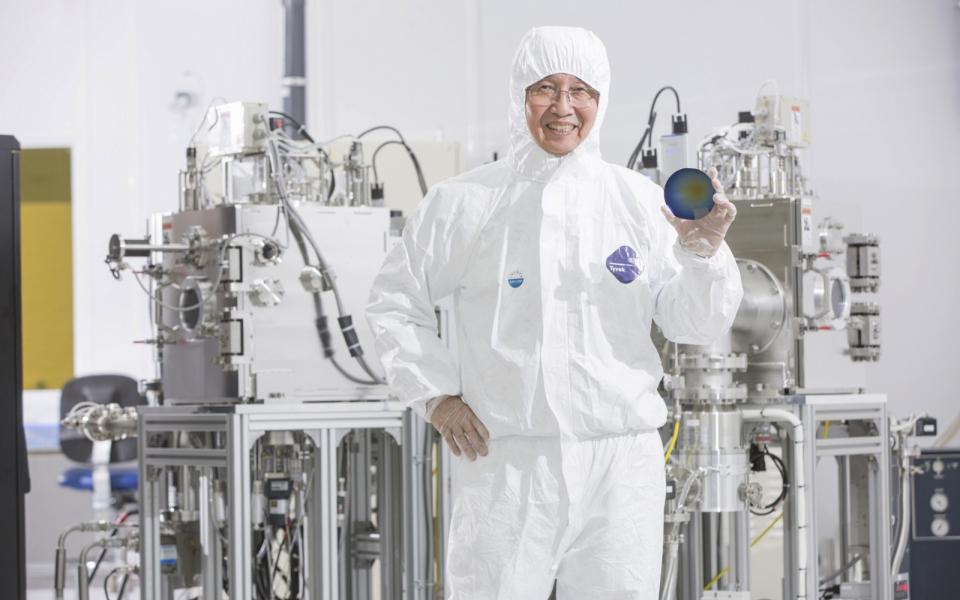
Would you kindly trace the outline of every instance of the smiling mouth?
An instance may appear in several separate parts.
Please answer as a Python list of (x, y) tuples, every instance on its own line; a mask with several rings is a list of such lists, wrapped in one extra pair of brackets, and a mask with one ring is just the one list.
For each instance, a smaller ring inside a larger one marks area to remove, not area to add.
[(567, 123), (548, 123), (543, 127), (552, 133), (559, 135), (566, 135), (574, 131), (578, 126), (573, 124)]

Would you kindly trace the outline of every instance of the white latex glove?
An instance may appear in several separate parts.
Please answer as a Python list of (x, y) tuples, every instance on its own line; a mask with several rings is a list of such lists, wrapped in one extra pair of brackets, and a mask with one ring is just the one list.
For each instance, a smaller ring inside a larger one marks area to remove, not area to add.
[(705, 258), (711, 257), (718, 251), (730, 225), (735, 219), (737, 211), (735, 206), (723, 193), (723, 187), (717, 176), (717, 170), (711, 166), (707, 173), (710, 178), (716, 192), (713, 197), (714, 206), (708, 214), (696, 220), (679, 219), (665, 206), (661, 206), (661, 210), (666, 218), (677, 231), (680, 244), (686, 250)]
[(484, 456), (488, 454), (486, 443), (490, 436), (488, 430), (467, 404), (459, 396), (447, 396), (440, 399), (430, 415), (430, 422), (438, 430), (445, 441), (455, 455), (459, 456), (464, 452), (471, 461), (476, 459), (477, 455)]

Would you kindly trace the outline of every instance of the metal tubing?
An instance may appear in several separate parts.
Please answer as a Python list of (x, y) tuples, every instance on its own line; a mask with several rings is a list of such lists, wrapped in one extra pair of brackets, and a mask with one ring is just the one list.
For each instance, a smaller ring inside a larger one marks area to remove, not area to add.
[(910, 486), (912, 475), (909, 456), (904, 445), (906, 441), (906, 435), (900, 435), (901, 472), (900, 483), (901, 487), (900, 518), (899, 529), (896, 547), (892, 563), (892, 576), (895, 580), (901, 567), (909, 537), (909, 527), (911, 511), (911, 501)]
[(89, 552), (93, 549), (102, 546), (102, 540), (97, 541), (88, 545), (81, 551), (77, 569), (78, 571), (78, 600), (89, 600), (89, 573), (87, 569), (87, 560)]
[(81, 530), (81, 525), (74, 525), (60, 534), (55, 554), (55, 581), (54, 583), (56, 600), (63, 600), (66, 575), (66, 551), (65, 547), (66, 539), (71, 533)]
[(673, 523), (671, 526), (671, 531), (668, 536), (667, 557), (667, 562), (663, 577), (660, 596), (660, 600), (673, 600), (677, 579), (677, 568), (680, 539), (679, 540), (681, 523)]
[(796, 535), (795, 546), (795, 566), (797, 573), (797, 585), (795, 596), (797, 600), (806, 600), (808, 596), (807, 591), (807, 568), (808, 528), (805, 473), (804, 466), (804, 447), (805, 443), (803, 423), (794, 413), (784, 409), (763, 408), (765, 409), (750, 409), (741, 411), (743, 418), (747, 420), (782, 421), (791, 425), (793, 446), (791, 472), (794, 478), (794, 496), (796, 504), (793, 514)]
[(97, 540), (83, 548), (80, 554), (80, 559), (78, 565), (78, 600), (89, 600), (89, 584), (90, 576), (87, 570), (87, 561), (89, 552), (96, 548), (117, 548), (121, 547), (129, 542), (131, 538), (125, 537), (110, 537)]
[(745, 590), (750, 589), (750, 553), (751, 543), (748, 512), (741, 512), (731, 514), (736, 533), (735, 536), (735, 545), (734, 549), (736, 558), (735, 563), (735, 570), (737, 585), (737, 590)]

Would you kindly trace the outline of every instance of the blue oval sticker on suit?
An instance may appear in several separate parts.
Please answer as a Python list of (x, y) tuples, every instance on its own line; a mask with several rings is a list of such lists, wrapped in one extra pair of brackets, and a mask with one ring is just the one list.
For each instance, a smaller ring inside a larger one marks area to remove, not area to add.
[(641, 266), (637, 264), (637, 253), (632, 247), (625, 245), (619, 248), (606, 258), (606, 263), (607, 269), (615, 276), (617, 280), (624, 284), (630, 283), (640, 275), (641, 271)]

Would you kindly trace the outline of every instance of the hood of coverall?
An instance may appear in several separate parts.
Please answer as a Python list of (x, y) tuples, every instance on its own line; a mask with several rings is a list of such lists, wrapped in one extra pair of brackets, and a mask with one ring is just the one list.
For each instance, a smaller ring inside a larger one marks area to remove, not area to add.
[[(582, 154), (600, 158), (599, 133), (609, 101), (610, 69), (605, 47), (599, 38), (590, 31), (575, 27), (544, 26), (531, 29), (523, 37), (514, 58), (510, 82), (510, 109), (509, 120), (511, 147), (510, 159), (517, 172), (534, 177), (552, 172), (567, 155)], [(598, 108), (592, 129), (574, 151), (565, 156), (555, 156), (543, 150), (534, 140), (528, 128), (526, 116), (526, 88), (545, 77), (558, 73), (576, 76), (599, 92)]]

